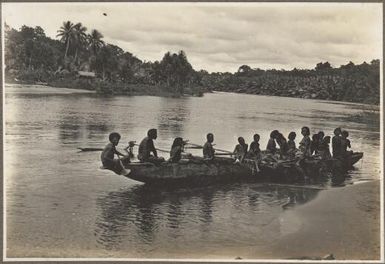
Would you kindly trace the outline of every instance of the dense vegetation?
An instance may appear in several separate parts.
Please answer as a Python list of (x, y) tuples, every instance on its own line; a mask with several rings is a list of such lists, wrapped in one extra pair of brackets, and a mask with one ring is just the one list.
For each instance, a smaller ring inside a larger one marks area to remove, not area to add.
[[(47, 37), (41, 27), (32, 28), (24, 26), (18, 31), (5, 25), (5, 77), (7, 82), (42, 83), (47, 83), (52, 86), (89, 89), (106, 94), (142, 94), (179, 96), (184, 94), (199, 95), (212, 90), (257, 94), (333, 100), (379, 104), (380, 64), (379, 60), (373, 60), (369, 65), (365, 62), (359, 65), (355, 65), (351, 62), (334, 69), (328, 62), (317, 64), (313, 70), (294, 69), (290, 71), (253, 69), (247, 65), (241, 65), (236, 73), (209, 73), (203, 70), (195, 71), (189, 62), (184, 52), (174, 53), (166, 52), (161, 61), (149, 62), (143, 61), (126, 51), (115, 45), (104, 43), (102, 34), (96, 29), (87, 34), (87, 28), (80, 23), (73, 23), (67, 20), (58, 30), (57, 41)], [(83, 76), (80, 72), (87, 72)]]
[[(28, 83), (47, 83), (52, 86), (76, 88), (94, 89), (101, 93), (112, 94), (155, 94), (174, 95), (191, 94), (202, 95), (203, 91), (198, 74), (187, 60), (186, 54), (182, 51), (176, 54), (166, 53), (161, 61), (149, 62), (143, 62), (132, 54), (123, 50), (117, 46), (103, 42), (103, 36), (98, 30), (93, 30), (87, 35), (87, 28), (80, 23), (74, 24), (67, 20), (58, 31), (58, 41), (48, 38), (41, 27), (32, 28), (23, 25), (19, 31), (5, 26), (5, 49), (6, 81), (11, 82), (15, 80)], [(96, 79), (92, 76), (79, 76), (79, 71), (96, 73)]]
[(202, 78), (206, 87), (222, 91), (255, 94), (281, 96), (311, 99), (318, 99), (379, 104), (380, 100), (380, 60), (372, 60), (370, 64), (365, 62), (359, 65), (355, 65), (351, 62), (338, 68), (332, 68), (328, 62), (322, 63), (318, 63), (314, 69), (310, 70), (301, 70), (295, 69), (290, 71), (286, 71), (253, 69), (246, 65), (241, 66), (236, 74), (224, 73), (211, 73), (209, 78)]

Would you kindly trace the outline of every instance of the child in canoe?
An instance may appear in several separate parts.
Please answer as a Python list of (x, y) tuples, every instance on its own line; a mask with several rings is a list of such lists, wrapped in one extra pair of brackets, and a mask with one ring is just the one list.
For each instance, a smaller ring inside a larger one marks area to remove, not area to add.
[(288, 140), (289, 139), (287, 143), (288, 147), (288, 151), (287, 151), (289, 156), (293, 155), (294, 153), (295, 155), (296, 147), (295, 139), (296, 137), (296, 133), (294, 132), (290, 132), (288, 136)]
[(260, 135), (258, 134), (256, 134), (253, 136), (253, 140), (255, 140), (250, 144), (250, 148), (247, 157), (252, 158), (254, 158), (260, 160), (261, 158), (261, 153), (259, 141), (260, 139)]
[(240, 143), (236, 145), (234, 150), (233, 152), (237, 163), (238, 162), (243, 162), (244, 159), (248, 151), (248, 146), (245, 142), (244, 138), (243, 137), (239, 137), (238, 139), (238, 143)]
[(327, 160), (332, 158), (332, 156), (330, 152), (330, 145), (329, 147), (330, 141), (330, 136), (325, 136), (319, 146), (319, 152), (318, 152), (322, 159)]
[[(123, 173), (125, 175), (129, 173), (129, 172), (130, 171), (125, 169), (123, 164), (126, 164), (130, 162), (129, 157), (124, 155), (118, 151), (116, 149), (116, 145), (117, 146), (121, 137), (119, 133), (114, 132), (109, 135), (109, 141), (110, 141), (103, 150), (101, 154), (101, 160), (104, 168), (111, 170), (118, 174), (122, 174)], [(114, 157), (115, 153), (118, 156), (123, 156), (123, 158), (121, 159), (115, 159)]]
[(310, 136), (310, 130), (307, 126), (303, 127), (302, 126), (301, 133), (303, 136), (303, 138), (299, 144), (299, 149), (302, 157), (307, 157), (311, 156), (311, 140), (309, 136)]
[(276, 140), (279, 133), (279, 131), (277, 130), (273, 130), (270, 134), (270, 138), (267, 145), (266, 149), (268, 153), (275, 154), (276, 150), (277, 150), (276, 145), (275, 139)]
[(182, 155), (184, 143), (183, 138), (179, 137), (178, 137), (176, 138), (175, 138), (171, 148), (169, 162), (173, 163), (177, 163), (182, 159)]
[(259, 134), (255, 134), (253, 137), (254, 141), (250, 144), (250, 147), (248, 152), (246, 156), (249, 160), (250, 159), (254, 161), (254, 166), (252, 166), (252, 170), (253, 174), (255, 174), (260, 171), (259, 166), (260, 161), (261, 163), (262, 158), (259, 141), (260, 140), (260, 136)]

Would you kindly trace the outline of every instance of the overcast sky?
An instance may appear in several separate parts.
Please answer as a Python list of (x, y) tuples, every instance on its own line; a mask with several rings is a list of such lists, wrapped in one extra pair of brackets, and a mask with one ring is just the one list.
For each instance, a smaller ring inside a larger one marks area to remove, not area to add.
[(81, 22), (90, 30), (97, 29), (104, 35), (104, 40), (136, 55), (139, 59), (149, 61), (161, 60), (165, 52), (184, 50), (190, 62), (196, 70), (205, 69), (209, 71), (236, 71), (240, 65), (246, 64), (254, 68), (271, 69), (314, 68), (315, 64), (321, 61), (329, 61), (335, 68), (348, 62), (360, 63), (382, 57), (382, 4), (378, 3), (365, 4), (339, 3), (296, 3), (241, 3), (235, 4), (215, 3), (61, 3), (3, 3), (3, 21), (17, 30), (23, 25), (34, 27), (41, 26), (49, 37), (55, 38), (58, 30), (64, 21)]

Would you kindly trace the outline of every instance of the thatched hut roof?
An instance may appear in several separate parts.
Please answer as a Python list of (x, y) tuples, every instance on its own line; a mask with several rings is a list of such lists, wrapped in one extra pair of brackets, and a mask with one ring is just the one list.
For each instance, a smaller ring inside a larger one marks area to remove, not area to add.
[(82, 71), (78, 71), (78, 73), (79, 77), (83, 77), (92, 78), (96, 77), (95, 73), (94, 72)]

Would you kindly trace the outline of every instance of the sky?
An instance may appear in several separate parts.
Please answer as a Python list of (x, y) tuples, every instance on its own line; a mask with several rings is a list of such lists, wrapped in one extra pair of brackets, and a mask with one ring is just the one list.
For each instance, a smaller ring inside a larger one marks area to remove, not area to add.
[(49, 37), (56, 38), (57, 31), (64, 21), (81, 22), (88, 30), (97, 29), (103, 34), (106, 42), (116, 45), (145, 61), (161, 60), (166, 51), (172, 52), (185, 51), (190, 62), (195, 70), (205, 69), (210, 72), (236, 72), (241, 65), (246, 64), (253, 68), (272, 69), (314, 68), (317, 63), (329, 61), (334, 68), (352, 61), (356, 64), (382, 58), (382, 3), (376, 3), (167, 3), (141, 3), (2, 3), (3, 22), (18, 30), (23, 24), (32, 27), (41, 26)]

